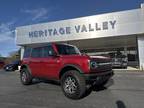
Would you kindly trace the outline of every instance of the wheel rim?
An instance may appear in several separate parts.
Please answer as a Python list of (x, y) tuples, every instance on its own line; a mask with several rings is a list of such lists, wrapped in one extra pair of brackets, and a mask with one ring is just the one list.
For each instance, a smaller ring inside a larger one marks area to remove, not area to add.
[(27, 77), (24, 71), (22, 74), (22, 81), (25, 82), (26, 82)]
[(78, 87), (77, 82), (75, 79), (76, 78), (74, 78), (70, 76), (69, 77), (68, 76), (64, 82), (64, 91), (67, 93), (71, 94), (75, 93)]

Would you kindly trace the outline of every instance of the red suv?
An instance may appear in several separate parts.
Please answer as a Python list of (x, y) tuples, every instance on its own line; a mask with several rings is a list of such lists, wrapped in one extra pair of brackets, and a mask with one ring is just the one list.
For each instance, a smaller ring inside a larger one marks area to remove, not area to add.
[(104, 57), (100, 56), (96, 56), (90, 57), (91, 56), (81, 54), (77, 47), (76, 47), (72, 45), (64, 44), (59, 44), (51, 43), (44, 46), (32, 47), (25, 48), (24, 56), (22, 62), (20, 73), (20, 76), (22, 84), (27, 85), (32, 83), (32, 79), (35, 78), (44, 78), (61, 81), (60, 82), (61, 86), (64, 93), (68, 98), (74, 99), (78, 99), (82, 97), (86, 93), (87, 85), (100, 86), (101, 86), (105, 85), (113, 74), (111, 63), (111, 59), (109, 58)]

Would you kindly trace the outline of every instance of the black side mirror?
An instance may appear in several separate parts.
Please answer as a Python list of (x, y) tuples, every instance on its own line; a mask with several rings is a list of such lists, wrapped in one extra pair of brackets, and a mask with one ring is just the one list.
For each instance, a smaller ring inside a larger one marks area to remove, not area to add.
[(57, 57), (59, 57), (59, 55), (55, 52), (54, 52), (50, 54), (50, 56)]

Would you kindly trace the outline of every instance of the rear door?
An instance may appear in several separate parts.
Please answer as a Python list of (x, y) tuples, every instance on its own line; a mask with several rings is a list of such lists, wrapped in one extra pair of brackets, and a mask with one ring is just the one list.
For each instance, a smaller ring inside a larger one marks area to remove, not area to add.
[(40, 48), (33, 48), (32, 51), (29, 63), (30, 68), (32, 72), (33, 76), (41, 77), (42, 71), (42, 66), (41, 62), (42, 56), (42, 47), (38, 47)]

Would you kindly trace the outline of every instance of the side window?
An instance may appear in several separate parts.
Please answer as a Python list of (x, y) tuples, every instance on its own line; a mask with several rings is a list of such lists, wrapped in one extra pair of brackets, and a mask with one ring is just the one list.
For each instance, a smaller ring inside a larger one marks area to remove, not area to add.
[(24, 58), (28, 58), (29, 57), (31, 52), (31, 48), (25, 48), (24, 53)]
[(52, 47), (53, 46), (47, 46), (43, 47), (43, 57), (46, 57), (54, 55), (54, 51)]
[(42, 57), (42, 48), (33, 48), (32, 51), (31, 57), (36, 58)]

